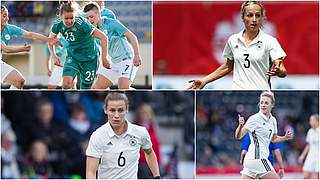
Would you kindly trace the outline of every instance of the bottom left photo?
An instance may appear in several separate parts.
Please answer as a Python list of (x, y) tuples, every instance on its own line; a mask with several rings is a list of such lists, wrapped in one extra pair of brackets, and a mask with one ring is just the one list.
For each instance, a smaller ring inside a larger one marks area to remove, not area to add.
[(1, 178), (39, 178), (43, 179), (50, 178), (59, 178), (80, 179), (84, 178), (117, 179), (124, 179), (171, 178), (175, 179), (186, 178), (191, 179), (195, 178), (195, 124), (194, 120), (195, 98), (195, 92), (179, 91), (146, 91), (124, 92), (84, 91), (80, 92), (72, 91), (65, 92), (59, 91), (1, 91)]

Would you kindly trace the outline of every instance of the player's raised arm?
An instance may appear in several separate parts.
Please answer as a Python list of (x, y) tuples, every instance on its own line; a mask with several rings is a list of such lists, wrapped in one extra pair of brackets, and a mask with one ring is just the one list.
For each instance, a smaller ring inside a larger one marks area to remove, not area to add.
[(243, 127), (245, 123), (245, 121), (243, 117), (239, 114), (238, 115), (238, 120), (239, 124), (235, 132), (235, 138), (239, 140), (243, 138), (243, 137), (247, 132), (248, 131), (245, 127), (244, 129)]
[(94, 157), (87, 156), (86, 161), (86, 179), (96, 179), (96, 174), (98, 167), (99, 163), (99, 159), (98, 159)]
[(93, 31), (92, 35), (96, 38), (100, 39), (102, 51), (102, 62), (104, 67), (108, 69), (112, 68), (111, 67), (111, 64), (108, 58), (108, 39), (106, 35), (98, 29), (96, 27)]
[(143, 149), (146, 159), (148, 165), (152, 173), (154, 178), (160, 178), (160, 174), (159, 167), (156, 155), (153, 149), (151, 148), (149, 149)]
[(133, 65), (134, 64), (136, 66), (140, 66), (142, 62), (142, 59), (140, 55), (140, 52), (138, 40), (135, 34), (133, 33), (129, 30), (128, 31), (124, 33), (124, 34), (128, 40), (130, 44), (131, 44), (134, 51)]
[(21, 52), (25, 51), (26, 52), (30, 51), (31, 47), (30, 44), (25, 43), (24, 46), (20, 46), (14, 47), (15, 46), (10, 46), (4, 45), (6, 44), (1, 41), (1, 51), (3, 51), (7, 53), (12, 53)]
[(273, 135), (272, 140), (273, 143), (279, 143), (285, 141), (287, 141), (293, 138), (292, 132), (288, 131), (287, 130), (284, 136), (279, 136), (275, 134)]
[(232, 71), (233, 70), (234, 62), (231, 60), (227, 60), (225, 63), (220, 66), (220, 67), (210, 74), (198, 80), (190, 80), (189, 83), (192, 83), (189, 87), (188, 89), (194, 90), (198, 90), (203, 88), (205, 85), (218, 79), (226, 75)]

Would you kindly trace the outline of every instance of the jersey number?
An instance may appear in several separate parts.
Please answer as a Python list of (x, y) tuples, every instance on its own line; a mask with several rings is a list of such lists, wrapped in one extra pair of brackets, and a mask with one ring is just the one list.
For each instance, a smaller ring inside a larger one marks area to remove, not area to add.
[(250, 67), (250, 60), (248, 59), (249, 55), (250, 54), (242, 54), (245, 56), (245, 61), (248, 63), (243, 65), (245, 66), (243, 67), (248, 68)]
[(118, 166), (121, 167), (125, 166), (126, 161), (125, 157), (122, 156), (123, 152), (121, 152), (118, 158)]
[(68, 41), (75, 41), (75, 38), (73, 32), (65, 32), (64, 34), (65, 34), (67, 42)]
[(131, 65), (126, 65), (126, 67), (124, 71), (125, 73), (127, 71), (130, 66)]
[(86, 72), (87, 78), (86, 76), (85, 81), (90, 81), (94, 80), (95, 75), (95, 71), (88, 71)]
[(272, 131), (273, 130), (269, 129), (270, 133), (269, 134), (269, 139), (270, 139)]

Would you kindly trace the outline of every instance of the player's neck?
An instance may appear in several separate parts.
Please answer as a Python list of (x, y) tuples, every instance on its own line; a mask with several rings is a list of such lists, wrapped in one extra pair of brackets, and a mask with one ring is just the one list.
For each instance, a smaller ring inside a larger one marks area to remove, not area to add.
[(257, 34), (258, 36), (259, 30), (257, 31), (251, 31), (245, 30), (245, 33), (244, 31), (243, 36), (246, 41), (250, 41), (250, 42), (254, 40), (255, 37), (256, 39)]
[(126, 132), (128, 127), (128, 125), (126, 121), (124, 123), (118, 127), (112, 127), (113, 130), (115, 134), (119, 136)]

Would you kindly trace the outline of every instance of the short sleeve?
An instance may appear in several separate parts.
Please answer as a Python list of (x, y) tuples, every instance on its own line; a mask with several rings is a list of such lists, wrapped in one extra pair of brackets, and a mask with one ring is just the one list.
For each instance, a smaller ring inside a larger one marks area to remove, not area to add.
[(277, 122), (275, 118), (273, 119), (274, 133), (276, 136), (278, 134), (277, 127)]
[(86, 33), (88, 33), (92, 34), (94, 29), (96, 28), (86, 19), (82, 18), (83, 22), (81, 23), (80, 28), (81, 29)]
[(311, 137), (310, 132), (311, 134), (310, 130), (310, 128), (307, 133), (306, 140), (306, 142), (310, 144), (311, 140)]
[(116, 32), (118, 33), (116, 34), (122, 35), (129, 30), (119, 21), (117, 20), (111, 20), (112, 23), (110, 24), (111, 30), (112, 30)]
[(116, 19), (116, 17), (113, 11), (109, 10), (110, 9), (103, 8), (101, 12), (101, 16), (108, 17), (106, 18)]
[(223, 53), (223, 58), (225, 59), (234, 60), (234, 57), (231, 46), (231, 39), (229, 38), (224, 48)]
[(257, 121), (256, 123), (255, 117), (254, 119), (252, 115), (247, 121), (244, 126), (244, 128), (248, 129), (248, 131), (253, 132), (257, 126)]
[(150, 149), (152, 146), (152, 144), (150, 136), (147, 130), (145, 129), (147, 128), (142, 129), (145, 131), (143, 131), (142, 140), (142, 149)]
[(59, 33), (58, 24), (59, 23), (54, 23), (51, 28), (51, 32), (57, 35)]
[(15, 25), (10, 25), (9, 28), (10, 34), (14, 35), (12, 36), (21, 37), (22, 36), (24, 32), (25, 32), (27, 31)]
[(269, 56), (270, 56), (272, 61), (282, 58), (285, 58), (286, 56), (286, 54), (281, 47), (279, 43), (276, 38), (271, 38), (269, 44)]
[(270, 142), (271, 148), (271, 150), (281, 149), (281, 143), (274, 143)]
[(99, 140), (95, 133), (93, 133), (90, 138), (88, 146), (86, 152), (86, 156), (92, 156), (90, 157), (100, 158), (102, 156), (103, 152), (101, 143), (99, 143)]

